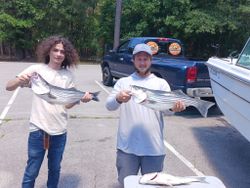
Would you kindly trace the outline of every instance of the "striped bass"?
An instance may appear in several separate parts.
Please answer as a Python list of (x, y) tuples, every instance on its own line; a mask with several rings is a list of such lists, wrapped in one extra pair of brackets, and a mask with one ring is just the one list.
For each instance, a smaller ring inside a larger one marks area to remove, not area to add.
[(215, 104), (212, 102), (207, 101), (194, 98), (192, 98), (188, 96), (180, 90), (177, 90), (169, 92), (158, 90), (153, 90), (138, 86), (134, 85), (131, 85), (131, 93), (136, 103), (138, 103), (157, 111), (165, 111), (171, 109), (177, 101), (183, 101), (185, 104), (185, 106), (192, 106), (196, 108), (200, 112), (203, 117), (207, 117), (207, 113), (209, 108)]
[[(42, 76), (37, 73), (33, 73), (31, 77), (31, 88), (34, 93), (39, 97), (50, 103), (55, 104), (60, 104), (64, 105), (79, 102), (81, 99), (85, 94), (85, 92), (78, 90), (74, 88), (67, 88), (67, 89), (55, 86), (48, 83)], [(99, 101), (98, 97), (96, 96), (100, 93), (98, 92), (93, 92), (95, 93), (91, 93), (93, 97), (92, 100), (97, 101)]]
[(195, 182), (208, 183), (205, 181), (205, 177), (201, 176), (182, 177), (176, 176), (175, 176), (161, 172), (155, 172), (151, 173), (145, 174), (140, 178), (139, 183), (142, 184), (159, 185), (166, 185), (172, 187), (173, 187), (176, 185), (180, 185), (189, 184), (193, 182)]

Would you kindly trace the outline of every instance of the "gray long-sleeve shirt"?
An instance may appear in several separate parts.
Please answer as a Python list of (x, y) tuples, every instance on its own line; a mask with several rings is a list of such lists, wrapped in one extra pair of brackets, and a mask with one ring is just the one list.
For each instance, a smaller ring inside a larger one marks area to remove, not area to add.
[(109, 96), (106, 102), (106, 108), (111, 111), (119, 109), (120, 111), (120, 115), (118, 131), (117, 136), (117, 148), (127, 153), (134, 154), (140, 156), (156, 156), (165, 154), (164, 140), (163, 133), (164, 124), (163, 120), (163, 116), (161, 112), (155, 111), (144, 106), (134, 102), (133, 98), (126, 103), (121, 104), (116, 101), (116, 97), (117, 93), (123, 90), (129, 90), (131, 85), (136, 85), (151, 89), (159, 90), (170, 91), (170, 87), (168, 83), (163, 79), (159, 78), (152, 74), (145, 78), (140, 77), (137, 73), (133, 73), (133, 74), (127, 77), (119, 79), (115, 85), (113, 91)]

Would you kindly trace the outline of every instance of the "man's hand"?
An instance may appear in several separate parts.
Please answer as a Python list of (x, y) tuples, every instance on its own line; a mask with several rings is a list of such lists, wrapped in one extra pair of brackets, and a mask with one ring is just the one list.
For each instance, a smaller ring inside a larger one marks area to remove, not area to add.
[(124, 103), (128, 102), (131, 98), (131, 91), (125, 90), (124, 91), (120, 91), (116, 96), (116, 99), (118, 103)]
[(177, 101), (171, 110), (174, 112), (180, 112), (186, 109), (186, 107), (184, 103), (185, 102), (179, 101)]
[[(92, 94), (91, 94), (88, 92), (87, 91), (83, 97), (82, 97), (81, 101), (84, 103), (89, 102), (91, 99), (92, 101)], [(65, 108), (69, 109), (78, 104), (80, 104), (80, 101), (76, 101), (78, 102), (72, 103), (65, 105)]]
[(6, 85), (6, 90), (11, 91), (15, 90), (16, 88), (20, 86), (21, 87), (29, 87), (31, 86), (30, 81), (31, 75), (27, 74), (26, 74), (19, 76), (14, 78), (14, 79), (9, 80)]
[(19, 86), (24, 87), (29, 87), (30, 85), (30, 81), (31, 75), (27, 74), (23, 74), (25, 75), (18, 76), (17, 78), (19, 82)]
[(83, 97), (82, 97), (81, 101), (85, 103), (90, 102), (88, 101), (92, 100), (93, 97), (92, 94), (91, 94), (88, 92), (87, 91)]

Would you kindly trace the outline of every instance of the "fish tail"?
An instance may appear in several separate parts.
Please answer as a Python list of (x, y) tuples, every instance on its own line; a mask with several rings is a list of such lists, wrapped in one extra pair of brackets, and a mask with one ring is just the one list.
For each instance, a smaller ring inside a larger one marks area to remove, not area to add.
[(100, 91), (96, 92), (91, 93), (93, 97), (92, 96), (92, 100), (96, 101), (100, 101), (98, 97), (98, 96), (100, 92)]
[(207, 113), (209, 108), (212, 107), (215, 103), (207, 101), (201, 100), (199, 100), (196, 105), (193, 105), (196, 107), (203, 117), (207, 117)]

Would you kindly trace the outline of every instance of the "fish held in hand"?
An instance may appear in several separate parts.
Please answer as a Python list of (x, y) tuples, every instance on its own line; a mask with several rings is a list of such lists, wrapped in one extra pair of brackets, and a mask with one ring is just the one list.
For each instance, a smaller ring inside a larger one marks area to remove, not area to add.
[(138, 86), (134, 85), (131, 85), (131, 93), (133, 97), (135, 102), (157, 111), (165, 111), (170, 109), (174, 106), (177, 101), (183, 101), (186, 107), (187, 106), (192, 106), (196, 108), (201, 114), (203, 117), (207, 117), (207, 115), (208, 109), (214, 105), (214, 103), (209, 101), (201, 100), (196, 98), (192, 98), (188, 96), (180, 90), (177, 90), (169, 92), (158, 90), (153, 90)]
[(172, 187), (176, 185), (191, 184), (192, 182), (196, 182), (207, 183), (205, 180), (205, 177), (195, 176), (186, 177), (174, 176), (166, 173), (160, 172), (155, 172), (151, 173), (145, 174), (139, 179), (139, 183), (142, 184), (159, 185), (166, 185)]
[[(64, 105), (79, 102), (85, 94), (85, 92), (78, 90), (74, 88), (67, 88), (67, 89), (55, 86), (50, 84), (43, 78), (37, 73), (33, 73), (31, 77), (31, 88), (34, 93), (39, 97), (50, 103), (55, 104), (60, 104)], [(98, 97), (97, 97), (100, 92), (93, 92), (95, 93), (91, 93), (93, 97), (92, 96), (92, 100), (97, 101), (99, 101)]]

